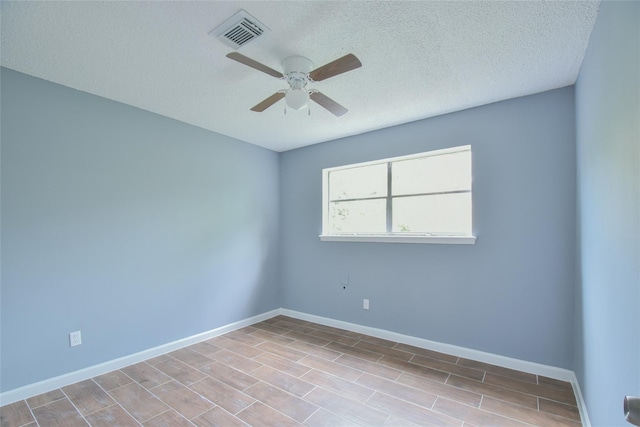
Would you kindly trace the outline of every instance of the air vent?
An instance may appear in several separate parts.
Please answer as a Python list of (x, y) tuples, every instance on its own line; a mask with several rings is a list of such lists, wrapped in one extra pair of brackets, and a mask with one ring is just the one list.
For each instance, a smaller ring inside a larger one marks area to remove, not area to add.
[(222, 42), (236, 50), (256, 39), (269, 30), (266, 26), (243, 10), (242, 9), (208, 34), (216, 37)]

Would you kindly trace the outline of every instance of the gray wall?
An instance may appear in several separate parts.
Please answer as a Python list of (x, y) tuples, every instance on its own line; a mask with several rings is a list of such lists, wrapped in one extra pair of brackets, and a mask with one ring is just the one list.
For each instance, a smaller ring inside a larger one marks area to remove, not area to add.
[(640, 396), (640, 3), (636, 2), (602, 2), (598, 16), (576, 86), (577, 143), (578, 160), (579, 226), (578, 279), (576, 313), (576, 359), (574, 368), (587, 404), (593, 426), (618, 426), (629, 425), (623, 420), (622, 399), (625, 394)]
[[(281, 154), (281, 271), (283, 307), (304, 312), (516, 358), (571, 369), (573, 360), (573, 327), (576, 192), (574, 90), (571, 87), (511, 100), (287, 152)], [(448, 245), (321, 242), (321, 168), (461, 145), (472, 145), (474, 231), (478, 238), (475, 245)], [(350, 284), (345, 291), (339, 284), (340, 277), (350, 273)], [(362, 310), (362, 298), (370, 298), (371, 310)]]
[[(2, 140), (2, 167), (1, 388), (5, 391), (183, 338), (279, 307), (278, 279), (278, 154), (166, 118), (2, 68), (1, 78)], [(69, 349), (68, 332), (82, 330), (83, 345)]]

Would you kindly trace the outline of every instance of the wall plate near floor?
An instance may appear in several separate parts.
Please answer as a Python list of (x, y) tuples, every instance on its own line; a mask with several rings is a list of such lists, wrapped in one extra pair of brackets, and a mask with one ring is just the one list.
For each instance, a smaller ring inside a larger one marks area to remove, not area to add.
[(81, 345), (82, 341), (81, 340), (81, 331), (76, 331), (69, 334), (69, 341), (70, 347)]

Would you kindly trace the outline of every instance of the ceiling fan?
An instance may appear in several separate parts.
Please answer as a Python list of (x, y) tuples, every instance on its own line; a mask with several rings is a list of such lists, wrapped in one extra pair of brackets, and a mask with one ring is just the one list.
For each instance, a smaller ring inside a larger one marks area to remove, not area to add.
[(229, 58), (270, 75), (288, 82), (290, 88), (280, 90), (250, 109), (256, 112), (262, 112), (284, 97), (288, 107), (299, 110), (308, 106), (309, 99), (314, 101), (337, 117), (344, 115), (349, 110), (315, 89), (309, 89), (305, 86), (310, 82), (318, 82), (352, 70), (361, 67), (361, 63), (355, 55), (348, 54), (318, 68), (312, 70), (313, 64), (309, 59), (301, 56), (293, 56), (286, 58), (282, 61), (283, 72), (278, 71), (236, 52), (225, 55)]

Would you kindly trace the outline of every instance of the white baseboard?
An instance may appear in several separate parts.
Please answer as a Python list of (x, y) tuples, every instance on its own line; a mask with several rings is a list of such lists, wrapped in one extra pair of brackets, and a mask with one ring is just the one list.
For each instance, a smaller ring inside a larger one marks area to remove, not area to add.
[(280, 314), (290, 317), (364, 334), (417, 347), (478, 361), (511, 369), (569, 382), (573, 388), (582, 421), (583, 427), (591, 427), (583, 397), (576, 377), (573, 371), (565, 369), (498, 355), (468, 348), (438, 342), (416, 337), (401, 334), (390, 331), (304, 313), (286, 309), (281, 309)]
[(386, 330), (356, 324), (284, 309), (282, 309), (281, 314), (295, 318), (347, 330), (418, 347), (491, 364), (520, 371), (544, 376), (569, 382), (572, 377), (573, 371), (507, 357), (472, 349), (438, 342), (401, 334)]
[(572, 385), (576, 399), (578, 408), (580, 414), (583, 427), (591, 427), (591, 425), (586, 406), (577, 378), (574, 372), (572, 372), (572, 380), (570, 381)]
[(279, 314), (298, 319), (343, 329), (409, 345), (495, 365), (569, 382), (573, 388), (582, 421), (583, 427), (592, 427), (575, 373), (569, 370), (522, 360), (511, 358), (490, 353), (401, 334), (390, 331), (295, 311), (287, 309), (277, 309), (201, 333), (140, 352), (22, 387), (0, 394), (0, 406), (28, 398), (106, 373), (167, 353), (271, 318)]
[(262, 321), (278, 315), (282, 310), (277, 309), (201, 333), (116, 359), (56, 377), (4, 392), (0, 394), (0, 407), (8, 404), (44, 393), (81, 381), (113, 371), (179, 349)]

